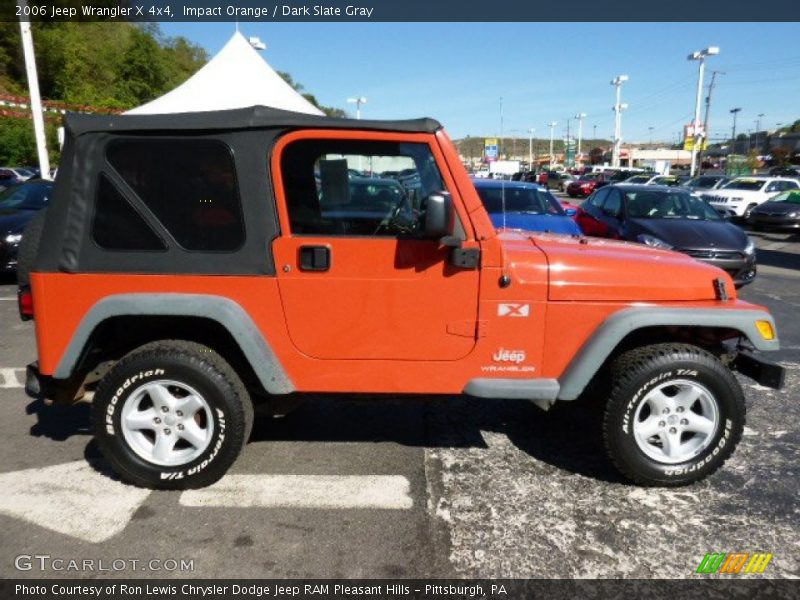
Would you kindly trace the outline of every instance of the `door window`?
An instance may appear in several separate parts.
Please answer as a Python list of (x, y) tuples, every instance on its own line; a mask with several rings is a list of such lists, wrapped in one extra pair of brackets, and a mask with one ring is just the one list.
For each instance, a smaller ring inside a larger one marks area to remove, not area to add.
[(430, 194), (447, 191), (428, 144), (353, 140), (322, 140), (310, 139), (297, 141), (288, 145), (281, 155), (281, 170), (291, 231), (295, 234), (346, 236), (418, 237), (426, 199)]

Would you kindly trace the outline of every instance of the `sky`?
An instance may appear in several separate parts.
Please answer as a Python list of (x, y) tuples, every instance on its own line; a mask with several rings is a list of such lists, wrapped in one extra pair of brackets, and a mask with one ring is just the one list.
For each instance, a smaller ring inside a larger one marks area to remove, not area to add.
[[(354, 110), (346, 101), (348, 97), (365, 96), (362, 117), (381, 119), (432, 117), (441, 121), (452, 138), (494, 136), (501, 133), (501, 97), (503, 134), (527, 138), (532, 127), (537, 139), (550, 138), (548, 123), (556, 120), (555, 137), (565, 138), (568, 119), (572, 136), (577, 126), (575, 114), (586, 113), (582, 136), (592, 137), (595, 124), (598, 137), (612, 139), (614, 128), (614, 89), (609, 80), (623, 73), (631, 78), (622, 87), (622, 101), (630, 106), (621, 119), (623, 142), (676, 142), (679, 130), (693, 118), (698, 74), (698, 62), (687, 60), (688, 53), (717, 45), (721, 53), (706, 60), (706, 90), (712, 69), (721, 71), (711, 100), (710, 139), (730, 135), (732, 124), (731, 108), (742, 107), (737, 118), (737, 133), (755, 129), (759, 119), (762, 130), (800, 119), (800, 23), (251, 23), (244, 23), (239, 24), (244, 36), (257, 36), (268, 45), (262, 55), (274, 69), (288, 72), (323, 104)], [(162, 31), (169, 36), (183, 35), (215, 55), (235, 31), (235, 23), (162, 23)]]

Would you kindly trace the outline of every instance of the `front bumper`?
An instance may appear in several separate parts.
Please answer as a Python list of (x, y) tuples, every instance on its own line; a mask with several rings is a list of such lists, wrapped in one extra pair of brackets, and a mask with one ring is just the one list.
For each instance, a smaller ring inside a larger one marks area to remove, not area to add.
[(778, 364), (761, 358), (748, 351), (740, 351), (733, 362), (732, 367), (742, 374), (754, 380), (761, 385), (774, 389), (782, 389), (785, 382), (785, 368)]
[(727, 272), (731, 277), (737, 287), (751, 283), (755, 278), (757, 273), (756, 258), (755, 254), (749, 256), (741, 253), (711, 251), (705, 252), (701, 251), (683, 250), (679, 250), (698, 260), (715, 266)]
[(748, 220), (748, 224), (755, 227), (761, 227), (767, 229), (800, 229), (800, 217), (791, 217), (784, 215), (774, 216), (767, 214), (752, 212)]

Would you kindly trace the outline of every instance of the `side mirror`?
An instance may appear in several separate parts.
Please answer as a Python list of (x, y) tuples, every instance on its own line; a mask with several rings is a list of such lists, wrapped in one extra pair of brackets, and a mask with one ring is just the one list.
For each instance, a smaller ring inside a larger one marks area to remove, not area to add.
[(564, 208), (566, 216), (573, 217), (578, 214), (576, 213), (578, 212), (576, 208)]
[(447, 192), (430, 194), (425, 200), (424, 234), (427, 238), (439, 238), (452, 235), (454, 224), (454, 216), (452, 200)]

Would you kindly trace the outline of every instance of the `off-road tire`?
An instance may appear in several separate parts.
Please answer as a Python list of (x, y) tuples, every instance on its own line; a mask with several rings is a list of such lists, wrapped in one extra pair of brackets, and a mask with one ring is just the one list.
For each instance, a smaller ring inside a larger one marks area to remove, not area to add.
[(30, 286), (30, 272), (33, 266), (38, 250), (42, 236), (47, 209), (46, 208), (39, 211), (28, 223), (23, 232), (22, 238), (18, 249), (17, 264), (17, 280), (19, 287)]
[[(612, 385), (610, 398), (606, 406), (603, 423), (604, 442), (611, 461), (624, 476), (639, 485), (673, 487), (691, 484), (713, 474), (729, 458), (741, 438), (745, 422), (745, 403), (742, 389), (730, 370), (713, 355), (698, 347), (686, 344), (667, 343), (641, 347), (621, 354), (611, 366)], [(709, 391), (718, 411), (718, 425), (708, 445), (694, 457), (676, 464), (666, 464), (647, 456), (637, 443), (633, 431), (634, 416), (637, 408), (649, 392), (669, 381), (678, 379), (697, 383)]]
[[(92, 420), (95, 439), (100, 451), (115, 472), (125, 481), (144, 487), (159, 489), (190, 489), (203, 487), (218, 481), (235, 461), (249, 437), (253, 424), (253, 406), (249, 395), (239, 376), (225, 360), (208, 347), (192, 342), (173, 340), (166, 340), (147, 344), (131, 352), (118, 361), (100, 381), (93, 399)], [(173, 466), (158, 465), (138, 455), (126, 441), (121, 423), (121, 415), (126, 401), (141, 385), (159, 380), (172, 380), (191, 387), (200, 393), (209, 406), (214, 419), (214, 428), (210, 443), (201, 455), (187, 463)]]

